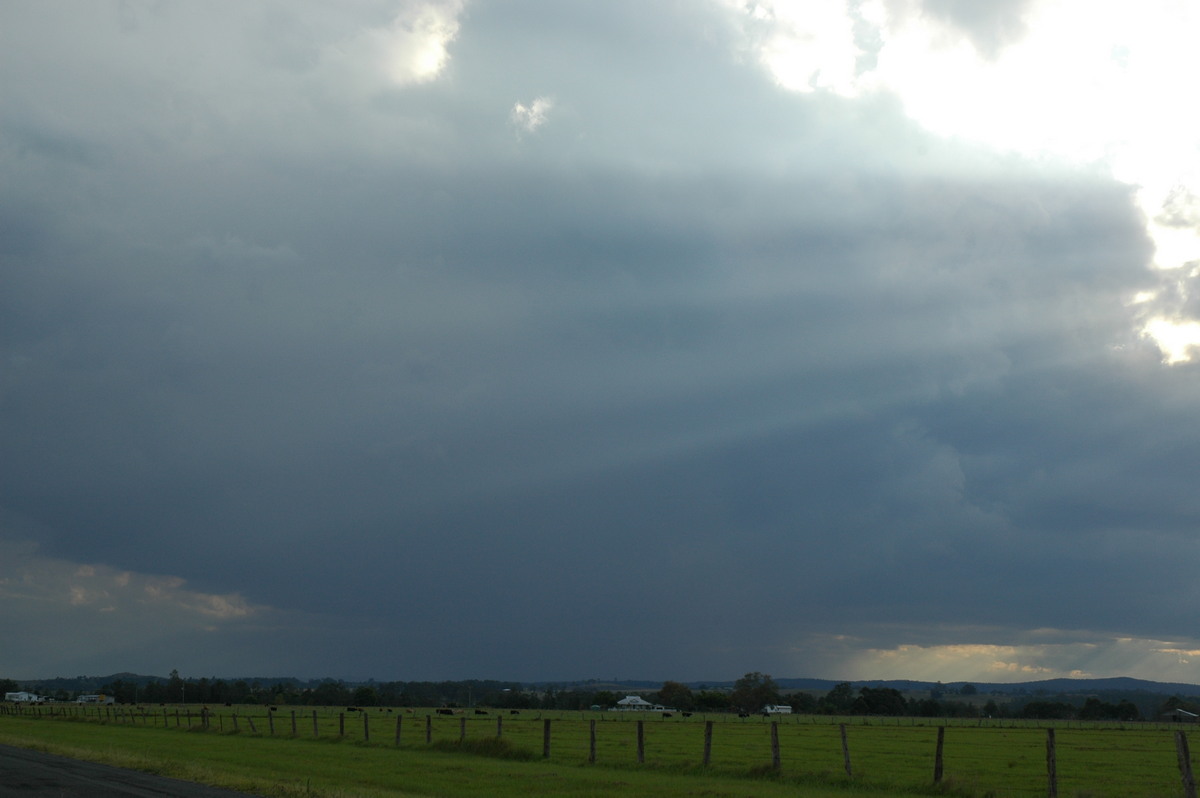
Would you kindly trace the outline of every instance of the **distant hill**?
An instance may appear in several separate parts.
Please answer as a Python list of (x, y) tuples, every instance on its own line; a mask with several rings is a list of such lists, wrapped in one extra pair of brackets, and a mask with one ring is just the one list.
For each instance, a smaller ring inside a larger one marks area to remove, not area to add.
[[(128, 672), (122, 672), (103, 676), (58, 677), (47, 679), (17, 680), (24, 688), (47, 694), (62, 690), (73, 693), (86, 692), (96, 692), (106, 685), (120, 682), (142, 686), (153, 683), (166, 683), (169, 679), (164, 676), (145, 675)], [(267, 686), (283, 684), (296, 685), (306, 685), (310, 683), (291, 677), (236, 677), (224, 680), (229, 682), (242, 681)], [(195, 681), (198, 677), (184, 677), (188, 681)], [(220, 677), (208, 677), (215, 680)]]
[[(1128, 677), (1080, 679), (1063, 678), (1035, 681), (1004, 683), (958, 681), (945, 683), (915, 680), (841, 680), (810, 678), (775, 678), (780, 689), (827, 692), (843, 681), (847, 681), (855, 688), (866, 687), (895, 689), (907, 693), (940, 691), (946, 694), (958, 693), (964, 685), (971, 684), (981, 694), (1013, 695), (1048, 694), (1060, 695), (1106, 693), (1147, 693), (1161, 695), (1200, 696), (1200, 685), (1187, 683), (1159, 682)], [(610, 681), (588, 680), (577, 682), (539, 683), (531, 686), (551, 686), (557, 689), (621, 690), (642, 691), (656, 690), (662, 686), (662, 681), (644, 680), (614, 680)], [(734, 680), (684, 682), (693, 689), (733, 689)]]
[[(1159, 682), (1128, 677), (1073, 679), (1065, 678), (1009, 683), (955, 681), (946, 683), (912, 680), (840, 680), (809, 678), (775, 678), (780, 689), (827, 692), (842, 681), (849, 681), (853, 687), (891, 688), (906, 693), (930, 692), (937, 690), (947, 695), (959, 693), (964, 685), (971, 684), (978, 693), (1009, 696), (1030, 695), (1054, 695), (1125, 694), (1142, 693), (1167, 696), (1200, 696), (1200, 684)], [(168, 677), (122, 672), (103, 676), (58, 677), (47, 679), (18, 680), (23, 688), (45, 693), (63, 690), (74, 693), (93, 692), (115, 682), (140, 685), (166, 682)], [(575, 681), (537, 682), (520, 683), (527, 689), (537, 689), (646, 692), (660, 689), (664, 680), (610, 680), (588, 679)], [(293, 677), (221, 677), (209, 676), (210, 680), (220, 680), (230, 683), (241, 681), (262, 686), (288, 685), (301, 688), (312, 687), (333, 679), (301, 679)], [(734, 680), (685, 682), (692, 689), (728, 690), (734, 686)], [(380, 683), (372, 678), (363, 682), (343, 682), (349, 686)], [(190, 682), (196, 681), (198, 677), (190, 675), (183, 677)], [(479, 680), (450, 680), (474, 683)]]
[[(1008, 683), (974, 682), (960, 681), (944, 683), (910, 680), (858, 680), (849, 682), (855, 687), (884, 687), (896, 689), (902, 692), (917, 692), (939, 690), (945, 693), (957, 693), (967, 684), (974, 686), (979, 693), (1004, 695), (1045, 694), (1084, 694), (1116, 692), (1129, 693), (1141, 692), (1164, 695), (1200, 695), (1200, 685), (1183, 683), (1159, 682), (1128, 677), (1084, 679), (1059, 678), (1046, 680)], [(838, 683), (834, 680), (812, 679), (776, 679), (782, 689), (817, 690), (827, 691)]]

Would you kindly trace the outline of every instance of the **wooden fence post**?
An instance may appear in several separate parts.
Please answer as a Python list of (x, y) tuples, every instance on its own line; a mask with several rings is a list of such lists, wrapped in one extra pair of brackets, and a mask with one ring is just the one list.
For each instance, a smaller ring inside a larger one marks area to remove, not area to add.
[(252, 715), (247, 715), (247, 721), (250, 727), (251, 733), (257, 734), (257, 732), (253, 719)]
[(1055, 729), (1048, 727), (1047, 732), (1046, 750), (1047, 764), (1048, 792), (1048, 798), (1057, 798), (1058, 794), (1056, 759)]
[(933, 779), (935, 784), (940, 784), (943, 777), (943, 751), (945, 727), (940, 725), (938, 729), (935, 754), (934, 775)]
[(502, 716), (497, 716), (496, 735), (497, 739), (502, 738), (503, 728), (503, 720)]
[(426, 715), (425, 736), (425, 740), (426, 744), (430, 744), (432, 739), (432, 715)]
[(840, 732), (843, 755), (844, 763), (844, 768), (847, 776), (852, 776), (851, 760), (848, 746), (848, 742), (846, 728), (846, 726), (843, 722), (840, 726)]
[(639, 719), (636, 723), (637, 727), (637, 760), (639, 764), (644, 764), (645, 759), (644, 742), (644, 721)]
[(772, 759), (772, 768), (776, 771), (781, 771), (781, 758), (778, 731), (778, 721), (772, 721), (770, 725), (770, 735)]
[(363, 720), (363, 733), (364, 743), (369, 742), (370, 737), (369, 728), (369, 712), (363, 709), (362, 713)]
[(275, 732), (274, 721), (274, 714), (269, 706), (268, 708), (267, 715), (270, 736), (274, 736)]
[(1197, 798), (1196, 786), (1191, 765), (1189, 747), (1185, 732), (1180, 730), (1175, 732), (1178, 761), (1184, 792), (1185, 798)]
[(592, 718), (589, 722), (589, 755), (588, 762), (594, 764), (596, 760), (596, 720)]
[(460, 742), (465, 741), (466, 737), (467, 722), (467, 718), (464, 716), (460, 718)]
[(398, 746), (401, 744), (402, 715), (398, 715), (396, 719), (395, 740), (395, 745)]
[(703, 758), (702, 762), (704, 766), (710, 765), (713, 727), (713, 721), (707, 720), (705, 724)]
[(317, 710), (314, 709), (312, 712), (312, 719), (314, 739), (315, 738), (319, 737), (319, 730), (318, 723)]
[(297, 723), (296, 710), (292, 709), (291, 711), (291, 727), (292, 737), (296, 737), (298, 733), (297, 730)]
[(551, 720), (546, 718), (543, 722), (543, 758), (550, 758), (551, 742)]
[(344, 712), (339, 712), (339, 730), (338, 737), (344, 737), (345, 735)]

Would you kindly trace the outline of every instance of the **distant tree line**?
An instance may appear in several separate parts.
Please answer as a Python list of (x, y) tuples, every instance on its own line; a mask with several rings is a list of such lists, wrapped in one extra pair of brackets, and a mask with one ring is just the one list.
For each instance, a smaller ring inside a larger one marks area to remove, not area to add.
[(139, 682), (118, 679), (102, 686), (98, 692), (113, 696), (118, 703), (164, 703), (310, 705), (319, 706), (343, 705), (362, 706), (488, 706), (522, 708), (540, 704), (540, 697), (527, 695), (519, 683), (479, 680), (431, 682), (371, 682), (351, 685), (341, 680), (326, 679), (315, 684), (305, 684), (295, 680), (240, 680), (228, 681), (216, 678), (181, 678), (176, 670), (168, 679)]
[[(1139, 720), (1143, 715), (1135, 704), (1125, 698), (1111, 704), (1091, 695), (1082, 704), (1038, 698), (998, 703), (993, 697), (981, 703), (976, 688), (971, 684), (964, 685), (951, 696), (945, 689), (933, 689), (927, 697), (907, 697), (895, 688), (863, 686), (856, 689), (848, 682), (839, 683), (823, 695), (802, 691), (784, 695), (770, 675), (753, 672), (736, 681), (731, 692), (704, 690), (694, 692), (684, 684), (669, 681), (656, 693), (646, 696), (649, 700), (686, 711), (724, 711), (757, 712), (767, 705), (789, 705), (795, 713), (839, 715), (938, 717), (1109, 720)], [(1163, 706), (1163, 711), (1172, 706), (1184, 706), (1185, 702), (1174, 699)]]
[[(583, 710), (613, 708), (627, 694), (606, 689), (529, 685), (491, 680), (370, 682), (349, 684), (341, 680), (255, 679), (184, 678), (174, 669), (168, 678), (140, 677), (120, 678), (78, 690), (44, 688), (33, 682), (24, 687), (63, 702), (72, 700), (82, 693), (105, 693), (121, 703), (250, 704), (301, 705), (484, 707), (511, 709)], [(767, 705), (789, 705), (795, 713), (838, 715), (1096, 720), (1132, 721), (1181, 708), (1200, 715), (1200, 699), (1185, 700), (1177, 696), (1162, 702), (1158, 696), (1134, 695), (1142, 707), (1125, 697), (1111, 696), (1111, 701), (1095, 696), (988, 696), (986, 701), (970, 683), (953, 690), (939, 685), (926, 694), (907, 695), (892, 687), (855, 686), (842, 681), (823, 695), (813, 691), (795, 691), (785, 695), (770, 675), (752, 671), (734, 682), (732, 689), (701, 685), (695, 689), (678, 681), (665, 681), (657, 691), (637, 691), (649, 702), (688, 712), (757, 712)], [(23, 686), (10, 679), (0, 679), (3, 692), (18, 692)]]

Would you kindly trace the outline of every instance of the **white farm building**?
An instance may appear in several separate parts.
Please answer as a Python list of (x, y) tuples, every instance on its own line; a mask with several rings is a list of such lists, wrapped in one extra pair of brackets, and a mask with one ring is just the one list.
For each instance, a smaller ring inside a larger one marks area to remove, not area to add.
[(83, 704), (114, 704), (115, 700), (113, 696), (107, 696), (103, 694), (91, 694), (87, 695), (81, 695), (76, 699), (76, 703)]
[(618, 701), (615, 707), (610, 708), (610, 711), (667, 711), (667, 708), (661, 705), (651, 703), (639, 696), (633, 695), (627, 695), (626, 697)]
[(34, 703), (42, 700), (39, 696), (33, 693), (22, 691), (16, 692), (6, 692), (4, 698), (5, 701), (21, 703)]

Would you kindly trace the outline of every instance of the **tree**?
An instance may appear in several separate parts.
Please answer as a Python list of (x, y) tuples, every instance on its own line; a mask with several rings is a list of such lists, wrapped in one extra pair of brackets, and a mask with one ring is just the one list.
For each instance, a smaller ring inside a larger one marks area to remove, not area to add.
[(817, 707), (817, 699), (812, 695), (805, 692), (796, 692), (788, 697), (787, 703), (791, 706), (794, 712), (801, 713), (811, 713), (816, 711)]
[(937, 700), (930, 698), (925, 698), (914, 702), (912, 709), (915, 714), (920, 717), (938, 717), (944, 714), (942, 705)]
[(1035, 719), (1073, 719), (1076, 715), (1076, 708), (1071, 705), (1060, 701), (1036, 700), (1028, 703), (1021, 709), (1021, 717)]
[(167, 701), (184, 703), (186, 701), (185, 686), (184, 680), (181, 678), (177, 669), (171, 669), (165, 690), (165, 697)]
[(843, 714), (849, 712), (856, 699), (851, 684), (847, 682), (843, 682), (836, 685), (819, 702), (820, 711), (829, 714)]
[(897, 716), (907, 714), (907, 703), (902, 695), (898, 690), (891, 688), (874, 688), (863, 686), (860, 690), (860, 695), (852, 705), (851, 710), (854, 714), (869, 715), (892, 715)]
[(594, 692), (591, 698), (591, 703), (606, 708), (615, 706), (619, 699), (616, 694), (611, 691), (605, 690)]
[(1137, 706), (1127, 699), (1123, 699), (1116, 705), (1115, 719), (1120, 720), (1131, 721), (1141, 719), (1141, 714)]
[(707, 710), (723, 711), (728, 709), (731, 703), (729, 695), (718, 690), (700, 690), (695, 696), (695, 702), (696, 708), (702, 711)]
[(326, 679), (313, 689), (310, 695), (310, 703), (317, 705), (330, 706), (349, 703), (351, 693), (343, 682)]
[(756, 712), (766, 705), (780, 703), (780, 693), (777, 685), (770, 675), (757, 672), (752, 672), (746, 674), (735, 682), (734, 689), (730, 696), (730, 704), (744, 712)]
[(695, 705), (695, 699), (691, 689), (682, 683), (671, 681), (665, 681), (659, 692), (659, 702), (664, 705), (682, 710), (692, 710)]
[(356, 706), (376, 706), (379, 702), (379, 698), (375, 687), (368, 685), (363, 685), (356, 688), (353, 693), (353, 704)]

